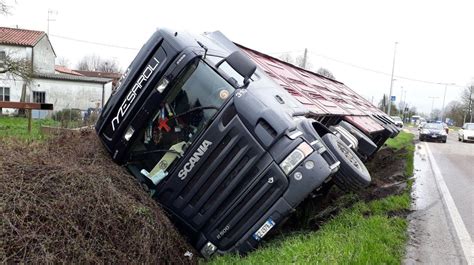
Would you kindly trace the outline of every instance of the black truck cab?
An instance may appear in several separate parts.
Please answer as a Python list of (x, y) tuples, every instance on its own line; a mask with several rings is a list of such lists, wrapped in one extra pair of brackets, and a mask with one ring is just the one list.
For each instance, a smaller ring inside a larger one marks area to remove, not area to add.
[(216, 252), (235, 252), (244, 253), (253, 249), (269, 230), (283, 221), (303, 199), (329, 181), (339, 167), (339, 162), (326, 147), (320, 137), (311, 126), (312, 121), (304, 117), (305, 109), (287, 92), (271, 80), (230, 41), (218, 32), (195, 36), (182, 32), (158, 30), (142, 48), (123, 76), (117, 89), (107, 103), (96, 125), (96, 130), (103, 144), (117, 163), (125, 165), (134, 176), (149, 189), (152, 195), (173, 217), (184, 230), (194, 247), (207, 257)]

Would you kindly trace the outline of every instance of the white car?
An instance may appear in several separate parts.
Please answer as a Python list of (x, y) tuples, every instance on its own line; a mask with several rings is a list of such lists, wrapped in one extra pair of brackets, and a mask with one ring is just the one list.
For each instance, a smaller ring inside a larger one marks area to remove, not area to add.
[(403, 123), (402, 119), (398, 116), (391, 116), (391, 117), (394, 122), (396, 126), (401, 128), (403, 127)]
[(465, 123), (463, 127), (458, 131), (458, 140), (463, 142), (466, 141), (474, 141), (474, 123)]
[(418, 130), (420, 131), (426, 123), (425, 121), (421, 122), (420, 122), (418, 126)]

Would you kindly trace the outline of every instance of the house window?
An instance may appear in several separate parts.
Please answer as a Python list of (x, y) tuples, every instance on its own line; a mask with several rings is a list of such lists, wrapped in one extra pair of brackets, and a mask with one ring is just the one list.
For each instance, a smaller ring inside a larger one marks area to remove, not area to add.
[(10, 88), (8, 87), (0, 87), (0, 101), (10, 101)]
[(36, 103), (45, 103), (45, 92), (33, 91), (33, 102)]

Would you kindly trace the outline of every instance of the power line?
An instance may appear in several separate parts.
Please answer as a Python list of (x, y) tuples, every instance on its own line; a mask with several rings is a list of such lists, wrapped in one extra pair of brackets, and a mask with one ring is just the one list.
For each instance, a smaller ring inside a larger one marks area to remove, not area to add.
[(297, 53), (304, 52), (304, 50), (295, 50), (291, 51), (287, 51), (277, 52), (271, 52), (265, 54), (272, 55), (280, 55), (284, 54)]
[[(316, 53), (310, 51), (310, 53), (316, 56), (320, 57), (343, 64), (356, 68), (367, 71), (387, 76), (391, 76), (391, 74), (386, 72), (365, 67), (357, 65), (327, 56), (322, 54)], [(394, 77), (398, 79), (402, 79), (411, 81), (424, 83), (428, 84), (439, 85), (440, 83), (441, 82), (428, 81), (414, 78), (396, 75)], [(454, 84), (451, 86), (463, 87), (465, 86)]]
[[(353, 67), (359, 69), (383, 75), (390, 76), (390, 73), (385, 72), (361, 66), (334, 58), (321, 54), (310, 51), (308, 52), (316, 56), (324, 58), (335, 62)], [(102, 46), (123, 49), (132, 50), (136, 51), (140, 48), (129, 47), (110, 44), (90, 41), (73, 38), (69, 37), (52, 34), (50, 36), (62, 39), (84, 43)], [(400, 76), (396, 75), (395, 78), (400, 79), (417, 82), (436, 85), (440, 85), (440, 82), (436, 82), (423, 80), (409, 77)], [(287, 51), (277, 52), (266, 53), (269, 55), (279, 55), (287, 53), (297, 53), (305, 51), (303, 50), (295, 50), (291, 51)], [(451, 86), (461, 87), (465, 86), (455, 84)]]
[(52, 34), (50, 36), (62, 39), (73, 41), (90, 44), (103, 46), (108, 47), (123, 49), (132, 50), (140, 50), (137, 48), (129, 47), (116, 45), (104, 43), (90, 41), (72, 38), (70, 37), (63, 36)]

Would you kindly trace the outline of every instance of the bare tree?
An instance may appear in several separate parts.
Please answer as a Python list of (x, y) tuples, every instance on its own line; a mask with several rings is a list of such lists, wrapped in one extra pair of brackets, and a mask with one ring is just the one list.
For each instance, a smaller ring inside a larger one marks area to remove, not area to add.
[[(23, 82), (21, 94), (20, 98), (20, 102), (26, 102), (26, 95), (27, 87), (31, 83), (33, 76), (33, 72), (30, 61), (26, 59), (19, 59), (11, 56), (4, 53), (0, 53), (0, 74), (5, 74), (12, 79), (21, 79)], [(25, 115), (25, 110), (20, 109), (18, 114), (22, 116)]]
[(24, 82), (29, 83), (33, 75), (33, 73), (31, 65), (31, 61), (24, 59), (15, 58), (15, 57), (9, 54), (4, 54), (4, 53), (0, 55), (0, 73), (5, 73), (14, 79), (19, 78), (23, 79)]
[(296, 57), (295, 64), (297, 66), (304, 69), (310, 69), (312, 68), (312, 64), (309, 59), (307, 57), (305, 61), (304, 55), (300, 55)]
[(77, 65), (77, 70), (91, 71), (112, 72), (116, 73), (120, 72), (120, 68), (118, 63), (116, 59), (112, 58), (104, 59), (97, 55), (87, 55), (82, 58)]
[(291, 64), (295, 64), (295, 60), (294, 59), (291, 55), (292, 54), (286, 53), (284, 53), (279, 56), (279, 59), (283, 61)]
[(446, 114), (445, 116), (450, 119), (453, 120), (454, 124), (458, 126), (462, 126), (463, 122), (464, 111), (462, 102), (456, 101), (451, 101), (446, 106), (444, 111)]
[(461, 94), (461, 101), (464, 111), (464, 122), (472, 122), (472, 121), (474, 117), (474, 104), (473, 100), (474, 96), (474, 83), (472, 83), (463, 90)]
[(320, 67), (317, 71), (317, 73), (323, 76), (328, 78), (336, 80), (334, 79), (336, 79), (334, 75), (327, 69), (322, 67)]
[(11, 6), (7, 5), (6, 1), (4, 0), (0, 0), (0, 15), (8, 15), (10, 14), (10, 10)]
[(57, 58), (56, 59), (56, 64), (62, 66), (69, 68), (71, 64), (70, 60), (68, 58), (61, 56)]
[(283, 61), (294, 65), (298, 67), (306, 69), (310, 69), (311, 67), (311, 63), (307, 57), (305, 63), (304, 55), (300, 55), (295, 58), (289, 53), (284, 53), (279, 56), (279, 59)]

